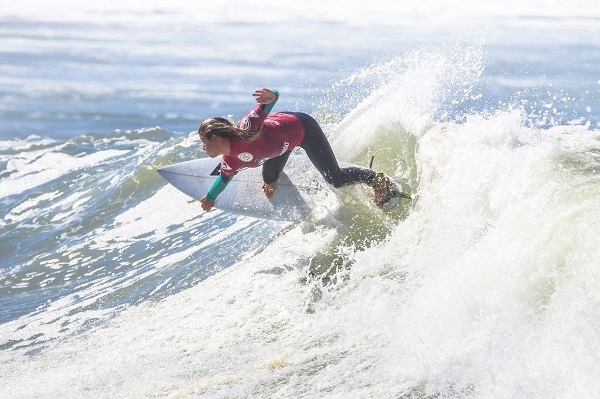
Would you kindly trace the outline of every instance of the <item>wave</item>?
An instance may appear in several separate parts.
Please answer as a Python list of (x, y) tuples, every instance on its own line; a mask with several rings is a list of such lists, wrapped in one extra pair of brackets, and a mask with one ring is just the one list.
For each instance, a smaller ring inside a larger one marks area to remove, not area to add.
[(153, 170), (160, 166), (199, 155), (193, 136), (171, 137), (159, 128), (78, 138), (62, 142), (33, 138), (1, 146), (2, 229), (0, 251), (5, 256), (0, 277), (3, 392), (19, 396), (138, 397), (553, 397), (591, 397), (600, 392), (598, 381), (598, 268), (600, 253), (594, 239), (600, 214), (600, 133), (585, 122), (540, 127), (527, 109), (517, 106), (476, 109), (464, 105), (477, 96), (481, 52), (477, 48), (454, 55), (426, 53), (360, 72), (365, 85), (351, 111), (342, 121), (326, 124), (339, 159), (365, 164), (378, 149), (375, 166), (395, 176), (415, 198), (389, 214), (382, 214), (360, 201), (355, 187), (339, 191), (347, 206), (298, 224), (264, 221), (216, 212), (201, 214), (197, 205), (163, 183)]

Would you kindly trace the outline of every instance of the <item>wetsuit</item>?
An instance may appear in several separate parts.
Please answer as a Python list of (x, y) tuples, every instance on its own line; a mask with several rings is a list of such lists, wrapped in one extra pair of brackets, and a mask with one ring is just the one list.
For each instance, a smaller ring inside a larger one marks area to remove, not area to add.
[(221, 164), (221, 173), (205, 197), (213, 203), (217, 197), (224, 189), (230, 180), (239, 170), (249, 167), (263, 166), (263, 181), (268, 184), (274, 183), (279, 177), (293, 149), (298, 146), (304, 149), (308, 157), (322, 175), (327, 182), (336, 188), (361, 182), (370, 185), (374, 182), (375, 172), (369, 169), (356, 167), (340, 168), (330, 145), (324, 133), (317, 122), (310, 116), (304, 113), (292, 112), (281, 112), (268, 115), (273, 106), (278, 99), (278, 92), (272, 90), (277, 94), (277, 98), (270, 104), (258, 104), (240, 122), (239, 127), (246, 132), (253, 133), (262, 129), (261, 135), (258, 139), (248, 142), (230, 139), (230, 153), (223, 156)]

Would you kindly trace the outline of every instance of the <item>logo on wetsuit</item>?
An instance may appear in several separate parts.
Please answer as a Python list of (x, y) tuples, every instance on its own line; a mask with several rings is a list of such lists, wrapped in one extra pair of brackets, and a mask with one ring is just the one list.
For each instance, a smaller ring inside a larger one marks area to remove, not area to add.
[(221, 168), (224, 170), (232, 170), (232, 168), (224, 161), (226, 160), (222, 160), (221, 163)]
[(252, 154), (248, 152), (245, 152), (241, 153), (237, 156), (238, 158), (239, 159), (244, 162), (250, 162), (254, 159)]
[(281, 125), (278, 121), (269, 119), (265, 119), (264, 122), (265, 123), (270, 123), (278, 126), (282, 126)]
[(284, 144), (281, 152), (280, 155), (286, 152), (287, 152), (287, 151), (289, 147), (289, 142), (284, 142)]
[(251, 124), (250, 120), (246, 117), (239, 122), (238, 127), (243, 131), (247, 131), (250, 129), (251, 125)]
[(252, 128), (252, 124), (250, 118), (259, 118), (259, 116), (253, 109), (250, 113), (241, 120), (240, 120), (238, 124), (238, 128), (245, 132), (247, 132)]

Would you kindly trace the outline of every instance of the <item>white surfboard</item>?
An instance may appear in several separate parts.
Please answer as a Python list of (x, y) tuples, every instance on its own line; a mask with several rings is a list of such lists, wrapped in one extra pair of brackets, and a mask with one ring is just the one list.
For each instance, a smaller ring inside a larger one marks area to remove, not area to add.
[[(215, 207), (229, 212), (274, 220), (301, 221), (321, 205), (333, 209), (341, 203), (332, 186), (327, 183), (307, 157), (302, 155), (291, 155), (288, 160), (277, 182), (276, 190), (270, 199), (266, 198), (261, 188), (263, 183), (261, 167), (242, 170), (235, 175), (215, 202)], [(218, 176), (221, 160), (221, 156), (214, 158), (202, 158), (166, 166), (157, 170), (159, 174), (180, 191), (195, 199), (200, 199), (206, 194)], [(397, 205), (401, 198), (411, 198), (402, 193), (400, 184), (391, 183), (390, 192), (390, 199), (382, 209), (388, 210)], [(346, 163), (340, 163), (341, 167), (356, 166)]]
[[(340, 203), (336, 195), (307, 157), (299, 155), (291, 155), (277, 183), (276, 190), (271, 198), (267, 199), (262, 190), (262, 167), (240, 170), (231, 180), (224, 191), (220, 194), (215, 203), (215, 207), (224, 210), (239, 214), (276, 220), (297, 221), (303, 220), (319, 205), (325, 204)], [(221, 157), (213, 158), (202, 158), (166, 166), (157, 170), (159, 174), (175, 187), (192, 198), (199, 199), (206, 195), (218, 175)]]

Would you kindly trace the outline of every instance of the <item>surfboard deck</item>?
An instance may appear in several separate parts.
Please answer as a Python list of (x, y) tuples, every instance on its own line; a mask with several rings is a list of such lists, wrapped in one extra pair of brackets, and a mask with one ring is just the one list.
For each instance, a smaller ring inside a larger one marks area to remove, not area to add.
[[(215, 204), (216, 208), (239, 214), (268, 219), (291, 221), (300, 221), (304, 219), (319, 206), (328, 206), (332, 208), (339, 205), (340, 201), (333, 188), (325, 182), (323, 178), (307, 157), (302, 155), (291, 155), (277, 183), (276, 190), (270, 199), (266, 198), (261, 188), (263, 182), (262, 177), (262, 168), (251, 168), (239, 171), (229, 183), (227, 187), (219, 196)], [(187, 161), (160, 168), (156, 171), (169, 183), (182, 192), (195, 199), (200, 199), (206, 194), (218, 176), (221, 156), (214, 158), (204, 158)], [(355, 166), (347, 163), (339, 163), (341, 167)]]

